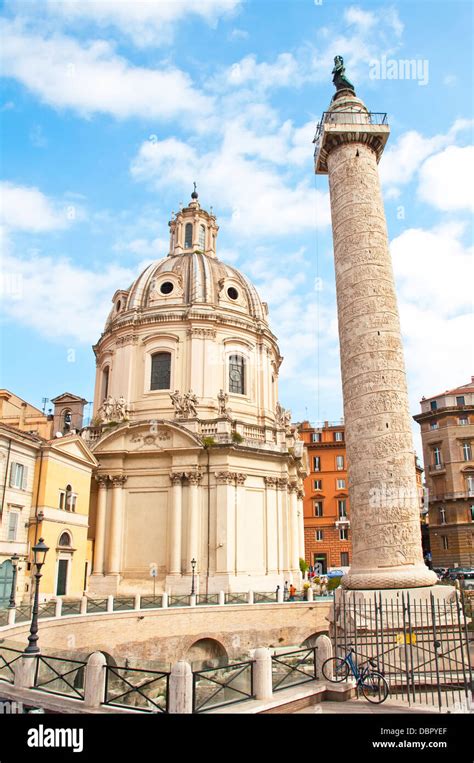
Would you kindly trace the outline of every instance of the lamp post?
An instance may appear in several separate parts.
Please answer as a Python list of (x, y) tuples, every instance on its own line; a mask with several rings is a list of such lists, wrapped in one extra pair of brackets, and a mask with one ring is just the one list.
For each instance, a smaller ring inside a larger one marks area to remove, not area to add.
[(45, 561), (46, 555), (49, 549), (44, 542), (43, 538), (40, 538), (38, 543), (32, 548), (33, 554), (33, 563), (36, 567), (35, 580), (35, 590), (30, 631), (28, 638), (29, 643), (24, 652), (26, 654), (38, 654), (40, 650), (37, 644), (38, 638), (38, 614), (39, 592), (39, 585), (41, 576), (41, 569)]
[(192, 580), (191, 595), (195, 595), (195, 570), (197, 562), (194, 558), (191, 560), (192, 572)]
[(13, 569), (13, 574), (11, 591), (9, 604), (7, 608), (12, 609), (16, 607), (15, 597), (16, 593), (16, 586), (18, 567), (19, 557), (16, 553), (11, 557), (11, 561)]

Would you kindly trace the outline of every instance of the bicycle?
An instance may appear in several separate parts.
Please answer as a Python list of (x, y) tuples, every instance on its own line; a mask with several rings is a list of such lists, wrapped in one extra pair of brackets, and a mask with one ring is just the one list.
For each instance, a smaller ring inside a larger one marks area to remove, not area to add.
[(324, 677), (329, 681), (335, 683), (339, 683), (347, 679), (350, 671), (356, 680), (356, 685), (362, 692), (365, 698), (370, 702), (379, 704), (385, 701), (389, 694), (389, 687), (385, 678), (381, 672), (372, 668), (377, 668), (375, 661), (371, 659), (367, 660), (367, 665), (360, 670), (352, 656), (356, 651), (351, 647), (348, 653), (345, 657), (332, 657), (325, 661), (322, 666), (322, 672)]

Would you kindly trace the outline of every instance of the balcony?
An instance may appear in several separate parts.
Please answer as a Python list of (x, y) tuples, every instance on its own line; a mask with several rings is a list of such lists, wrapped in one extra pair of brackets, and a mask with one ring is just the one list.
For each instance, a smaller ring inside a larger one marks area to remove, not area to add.
[(386, 113), (368, 112), (357, 107), (353, 110), (341, 111), (331, 111), (323, 112), (321, 119), (318, 124), (313, 142), (315, 146), (314, 157), (317, 172), (327, 173), (326, 157), (327, 153), (327, 139), (333, 137), (336, 132), (350, 141), (352, 135), (361, 132), (360, 127), (367, 135), (368, 141), (372, 142), (377, 154), (378, 161), (388, 137), (389, 131)]
[(440, 464), (431, 464), (428, 466), (428, 470), (429, 474), (431, 474), (435, 475), (441, 473), (445, 473), (446, 469), (445, 465), (442, 463)]
[(349, 517), (345, 516), (341, 517), (340, 517), (335, 521), (335, 525), (338, 529), (341, 528), (349, 528), (350, 526), (350, 522)]

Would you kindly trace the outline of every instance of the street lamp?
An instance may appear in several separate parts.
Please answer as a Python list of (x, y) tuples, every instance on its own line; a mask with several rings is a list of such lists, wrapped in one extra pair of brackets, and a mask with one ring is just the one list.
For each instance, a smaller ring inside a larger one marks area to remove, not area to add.
[(41, 576), (41, 569), (45, 561), (46, 555), (49, 549), (44, 542), (43, 538), (40, 538), (38, 543), (32, 548), (33, 554), (33, 563), (36, 567), (35, 580), (35, 590), (30, 631), (28, 638), (29, 643), (25, 650), (24, 654), (38, 654), (40, 650), (37, 644), (38, 638), (38, 614), (39, 592), (39, 583)]
[(16, 590), (17, 573), (18, 569), (19, 556), (15, 553), (11, 558), (11, 561), (13, 569), (13, 575), (10, 599), (8, 607), (10, 609), (14, 609), (16, 606), (15, 598)]
[(195, 595), (195, 570), (197, 562), (194, 558), (191, 560), (192, 572), (192, 582), (191, 595)]

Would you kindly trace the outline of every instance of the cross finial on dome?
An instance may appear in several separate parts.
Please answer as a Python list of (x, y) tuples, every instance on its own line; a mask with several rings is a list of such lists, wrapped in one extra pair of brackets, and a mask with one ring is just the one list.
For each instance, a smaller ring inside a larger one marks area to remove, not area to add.
[(196, 182), (193, 182), (194, 189), (191, 195), (191, 198), (195, 200), (199, 199), (198, 198), (198, 193), (196, 189)]

